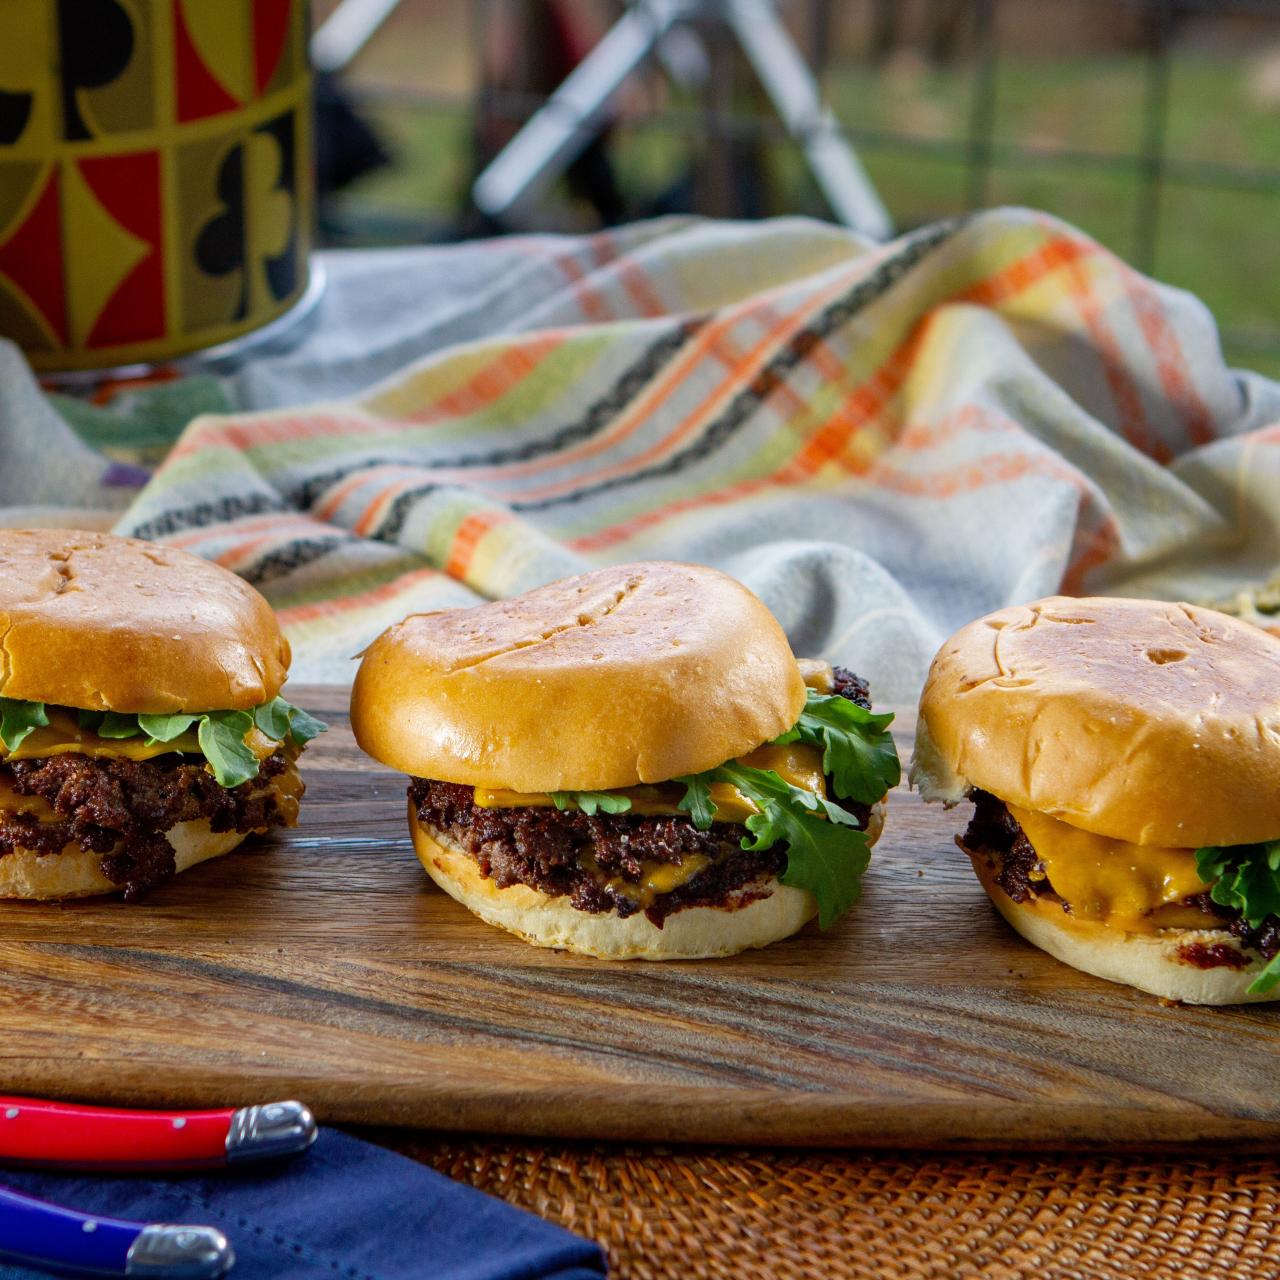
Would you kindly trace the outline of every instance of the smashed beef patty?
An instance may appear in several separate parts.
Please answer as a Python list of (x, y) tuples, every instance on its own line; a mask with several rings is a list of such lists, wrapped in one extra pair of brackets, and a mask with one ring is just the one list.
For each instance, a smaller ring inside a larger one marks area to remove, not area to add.
[[(488, 808), (475, 805), (473, 787), (417, 778), (410, 782), (409, 795), (420, 824), (470, 855), (484, 876), (503, 889), (521, 883), (554, 897), (567, 897), (574, 908), (591, 913), (615, 912), (624, 919), (640, 911), (659, 928), (667, 916), (691, 906), (740, 907), (769, 894), (764, 883), (781, 874), (786, 865), (786, 849), (742, 850), (743, 826), (717, 822), (700, 832), (686, 815), (594, 814), (542, 806)], [(684, 865), (692, 856), (710, 860), (683, 885), (655, 896), (647, 907), (636, 901), (648, 864)], [(835, 668), (833, 692), (869, 709), (867, 683), (842, 668)], [(866, 830), (871, 807), (842, 799), (841, 806), (856, 817), (860, 828)]]
[(0, 811), (0, 858), (21, 848), (44, 854), (60, 853), (68, 845), (103, 854), (100, 866), (106, 878), (123, 889), (125, 900), (133, 900), (175, 874), (174, 851), (164, 833), (179, 823), (207, 819), (214, 833), (247, 832), (292, 824), (295, 801), (286, 813), (275, 790), (266, 784), (292, 766), (285, 752), (279, 751), (261, 762), (259, 776), (233, 788), (223, 788), (200, 762), (173, 753), (144, 761), (90, 757), (74, 753), (0, 763), (0, 780), (20, 795), (43, 798), (59, 817), (55, 822), (40, 821), (33, 815)]
[[(1052, 897), (1059, 901), (1067, 914), (1071, 913), (1070, 904), (1056, 893), (1033, 846), (1005, 804), (989, 793), (977, 789), (970, 796), (975, 805), (974, 814), (960, 842), (966, 851), (986, 858), (993, 870), (995, 883), (1013, 901), (1019, 904), (1036, 897)], [(1215, 903), (1207, 890), (1182, 900), (1182, 904), (1216, 917), (1224, 928), (1240, 940), (1241, 945), (1269, 960), (1280, 951), (1280, 917), (1270, 915), (1258, 926), (1250, 928), (1238, 909)], [(1234, 953), (1207, 952), (1198, 967), (1215, 967), (1219, 964), (1235, 964)]]

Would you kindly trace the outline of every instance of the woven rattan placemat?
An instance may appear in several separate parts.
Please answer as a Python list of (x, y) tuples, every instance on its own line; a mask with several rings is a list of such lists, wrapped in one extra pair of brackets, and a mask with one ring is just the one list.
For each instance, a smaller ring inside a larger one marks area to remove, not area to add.
[(655, 1280), (659, 1277), (899, 1278), (952, 1277), (1003, 1280), (1132, 1280), (1136, 1277), (1260, 1278), (1280, 1275), (1280, 1161), (1253, 1155), (1005, 1155), (645, 1149), (437, 1137), (376, 1131), (365, 1135), (604, 1244), (616, 1280)]

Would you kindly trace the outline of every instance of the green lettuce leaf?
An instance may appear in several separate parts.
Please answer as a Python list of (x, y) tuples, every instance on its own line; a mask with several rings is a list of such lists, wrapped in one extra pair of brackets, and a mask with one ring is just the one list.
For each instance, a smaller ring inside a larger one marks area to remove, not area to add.
[(564, 811), (572, 806), (577, 808), (589, 816), (594, 816), (600, 811), (611, 814), (617, 814), (629, 811), (633, 805), (629, 797), (605, 791), (562, 791), (549, 793), (553, 802), (558, 810)]
[(901, 769), (899, 758), (888, 728), (894, 717), (892, 713), (873, 713), (840, 695), (825, 695), (809, 689), (805, 706), (795, 727), (773, 741), (780, 746), (798, 741), (822, 749), (823, 770), (831, 779), (837, 796), (868, 804), (877, 802), (900, 781)]
[(34, 729), (48, 725), (48, 719), (44, 704), (0, 697), (0, 739), (9, 751), (15, 751)]
[[(1280, 840), (1236, 846), (1206, 846), (1195, 851), (1198, 875), (1210, 886), (1210, 897), (1215, 903), (1238, 910), (1250, 928), (1260, 927), (1269, 916), (1280, 916)], [(1250, 994), (1264, 993), (1280, 983), (1280, 955), (1276, 955), (1263, 969), (1248, 989)]]

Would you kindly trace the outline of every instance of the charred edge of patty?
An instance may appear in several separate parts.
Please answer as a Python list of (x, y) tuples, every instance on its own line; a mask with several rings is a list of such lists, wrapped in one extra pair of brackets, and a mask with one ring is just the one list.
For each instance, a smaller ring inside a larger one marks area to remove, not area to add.
[(71, 754), (0, 763), (0, 779), (20, 795), (44, 798), (59, 817), (57, 822), (41, 822), (31, 815), (0, 812), (0, 857), (22, 848), (40, 854), (60, 854), (68, 845), (100, 854), (103, 876), (122, 889), (124, 898), (132, 902), (176, 873), (174, 850), (165, 833), (180, 823), (207, 819), (213, 833), (246, 833), (291, 823), (269, 782), (286, 771), (292, 760), (283, 749), (262, 760), (258, 777), (232, 788), (223, 788), (203, 764), (177, 754), (161, 755), (145, 762)]
[[(1049, 897), (1058, 903), (1066, 914), (1071, 914), (1071, 904), (1057, 894), (1035, 849), (1005, 804), (986, 792), (975, 790), (970, 797), (975, 803), (974, 814), (960, 842), (967, 853), (985, 857), (998, 887), (1013, 901), (1020, 904), (1034, 898)], [(1238, 909), (1216, 903), (1207, 890), (1184, 898), (1179, 905), (1195, 908), (1218, 919), (1220, 926), (1238, 939), (1241, 945), (1270, 961), (1280, 950), (1280, 917), (1270, 916), (1256, 927), (1248, 925)], [(1243, 967), (1237, 952), (1223, 945), (1187, 944), (1178, 953), (1188, 962), (1202, 969), (1222, 966)]]
[[(641, 912), (658, 928), (671, 913), (698, 906), (739, 908), (770, 893), (767, 883), (786, 870), (785, 849), (742, 850), (743, 826), (716, 822), (706, 831), (698, 831), (689, 817), (596, 813), (540, 807), (489, 809), (475, 805), (472, 786), (414, 778), (408, 792), (419, 822), (433, 835), (439, 835), (474, 859), (482, 875), (503, 889), (520, 883), (554, 897), (566, 897), (575, 909), (594, 914), (616, 912), (622, 919)], [(640, 887), (645, 863), (681, 865), (694, 856), (708, 857), (709, 863), (678, 888), (657, 896), (649, 907), (641, 907), (621, 885)], [(866, 682), (842, 668), (834, 669), (833, 692), (870, 709)], [(841, 800), (863, 831), (870, 821), (870, 806)], [(595, 873), (582, 864), (586, 854), (595, 862)]]

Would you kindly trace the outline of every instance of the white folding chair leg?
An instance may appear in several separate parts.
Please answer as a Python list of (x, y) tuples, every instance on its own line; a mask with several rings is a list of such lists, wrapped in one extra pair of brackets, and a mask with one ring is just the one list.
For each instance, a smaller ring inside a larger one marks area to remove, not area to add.
[(726, 0), (726, 14), (743, 48), (787, 128), (801, 146), (816, 181), (839, 221), (876, 240), (888, 239), (893, 233), (892, 219), (850, 145), (840, 133), (832, 114), (822, 106), (812, 71), (792, 42), (772, 0)]
[(319, 71), (338, 72), (350, 62), (397, 7), (400, 0), (343, 0), (338, 6), (312, 35), (309, 48), (312, 65)]
[(550, 185), (586, 147), (617, 90), (654, 50), (656, 44), (685, 6), (677, 0), (647, 0), (633, 4), (474, 182), (472, 196), (478, 209), (495, 218), (511, 215)]

